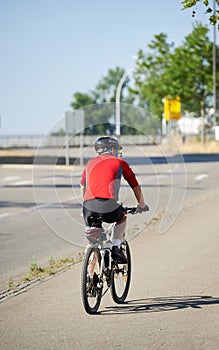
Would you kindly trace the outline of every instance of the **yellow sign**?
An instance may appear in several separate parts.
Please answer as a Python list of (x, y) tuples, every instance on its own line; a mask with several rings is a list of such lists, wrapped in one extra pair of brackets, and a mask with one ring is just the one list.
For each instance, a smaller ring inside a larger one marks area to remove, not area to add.
[(171, 99), (165, 98), (164, 101), (164, 117), (167, 121), (172, 120), (177, 120), (181, 118), (181, 104), (180, 97), (176, 97), (175, 99)]

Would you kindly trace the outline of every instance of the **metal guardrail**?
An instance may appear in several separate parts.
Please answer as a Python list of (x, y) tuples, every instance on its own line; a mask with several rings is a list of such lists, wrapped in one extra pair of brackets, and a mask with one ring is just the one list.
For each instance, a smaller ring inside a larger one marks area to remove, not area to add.
[[(52, 147), (64, 147), (67, 141), (66, 136), (53, 136), (31, 135), (0, 135), (0, 148), (20, 148), (20, 147), (24, 148)], [(122, 145), (129, 145), (136, 144), (136, 145), (160, 143), (161, 139), (160, 135), (155, 136), (139, 135), (122, 135), (120, 138)], [(83, 141), (84, 145), (92, 145), (95, 141), (98, 136), (97, 135), (87, 136), (87, 135), (83, 137)], [(80, 135), (75, 135), (77, 136), (70, 137), (69, 144), (71, 146), (80, 146)]]

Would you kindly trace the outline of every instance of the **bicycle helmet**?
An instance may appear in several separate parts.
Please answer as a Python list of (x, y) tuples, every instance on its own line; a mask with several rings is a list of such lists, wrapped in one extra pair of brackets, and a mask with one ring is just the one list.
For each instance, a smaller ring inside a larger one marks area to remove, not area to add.
[(105, 153), (110, 151), (113, 149), (121, 150), (123, 148), (115, 138), (107, 136), (103, 136), (105, 137), (100, 137), (96, 140), (95, 145), (95, 149), (97, 153)]

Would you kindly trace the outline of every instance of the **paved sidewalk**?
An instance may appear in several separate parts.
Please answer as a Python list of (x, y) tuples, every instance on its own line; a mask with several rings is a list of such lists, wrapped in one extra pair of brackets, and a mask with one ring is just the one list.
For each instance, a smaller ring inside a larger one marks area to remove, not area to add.
[(81, 304), (80, 289), (80, 275), (81, 265), (76, 266), (72, 269), (40, 284), (17, 297), (11, 298), (0, 304), (0, 334), (1, 350), (36, 350), (103, 349), (146, 349), (155, 350), (159, 349), (172, 350), (219, 350), (219, 289), (218, 270), (219, 242), (217, 210), (219, 206), (219, 199), (212, 197), (185, 211), (166, 234), (160, 235), (154, 231), (143, 234), (131, 242), (133, 265), (133, 275), (131, 289), (125, 304), (121, 305), (114, 304), (109, 293), (104, 298), (100, 308), (100, 315), (90, 316), (85, 313)]

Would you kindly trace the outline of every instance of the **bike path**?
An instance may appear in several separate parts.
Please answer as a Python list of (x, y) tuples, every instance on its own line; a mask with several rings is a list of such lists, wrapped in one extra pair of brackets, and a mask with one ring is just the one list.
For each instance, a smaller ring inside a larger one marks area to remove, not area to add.
[(82, 306), (80, 294), (80, 264), (68, 271), (46, 281), (15, 297), (11, 298), (0, 304), (0, 341), (2, 350), (25, 349), (59, 350), (80, 349), (142, 349), (217, 350), (219, 346), (219, 289), (218, 270), (219, 242), (217, 209), (219, 205), (219, 198), (213, 195), (192, 208), (188, 207), (171, 228), (163, 235), (157, 233), (155, 229), (138, 237), (130, 243), (132, 251), (133, 267), (133, 275), (131, 287), (126, 304), (116, 305), (108, 293), (104, 298), (100, 308), (100, 314), (92, 316), (86, 314)]

